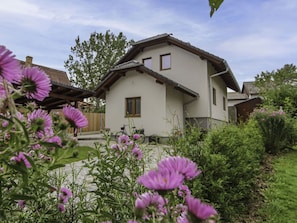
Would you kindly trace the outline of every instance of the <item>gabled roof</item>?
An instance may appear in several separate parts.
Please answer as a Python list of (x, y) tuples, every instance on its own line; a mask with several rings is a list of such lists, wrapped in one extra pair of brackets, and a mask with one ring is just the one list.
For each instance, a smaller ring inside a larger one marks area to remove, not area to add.
[(117, 65), (112, 69), (110, 71), (105, 77), (99, 85), (96, 90), (95, 96), (99, 98), (105, 98), (105, 92), (118, 80), (123, 76), (124, 76), (127, 71), (134, 70), (138, 71), (139, 73), (143, 73), (151, 76), (156, 79), (156, 82), (160, 84), (164, 84), (164, 83), (185, 94), (189, 95), (193, 97), (198, 97), (199, 95), (198, 93), (176, 82), (171, 80), (164, 76), (146, 67), (141, 63), (137, 62), (139, 61), (132, 60)]
[(218, 73), (225, 71), (221, 76), (224, 81), (229, 88), (235, 91), (240, 92), (240, 88), (229, 66), (225, 60), (219, 57), (205, 51), (196, 47), (191, 45), (190, 43), (184, 42), (171, 36), (171, 34), (164, 33), (164, 34), (159, 35), (145, 39), (135, 42), (125, 55), (119, 60), (117, 64), (121, 64), (127, 61), (132, 60), (141, 52), (142, 52), (144, 48), (164, 43), (171, 44), (179, 47), (185, 50), (197, 55), (202, 59), (209, 61)]
[(248, 95), (244, 94), (245, 93), (233, 92), (228, 92), (227, 95), (227, 97), (229, 101), (232, 100), (244, 100), (248, 99)]
[(259, 88), (255, 86), (255, 82), (253, 81), (249, 81), (251, 82), (243, 82), (242, 93), (245, 93), (249, 95), (258, 95), (259, 93)]

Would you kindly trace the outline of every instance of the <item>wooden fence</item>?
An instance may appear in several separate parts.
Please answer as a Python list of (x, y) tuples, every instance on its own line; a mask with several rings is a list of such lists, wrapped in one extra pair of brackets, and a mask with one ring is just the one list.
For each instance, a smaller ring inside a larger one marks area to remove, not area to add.
[[(90, 132), (103, 130), (105, 127), (105, 113), (83, 113), (86, 117), (88, 120), (88, 126), (84, 128), (78, 130), (80, 131), (77, 132)], [(69, 129), (69, 132), (72, 133), (73, 131), (73, 129)]]

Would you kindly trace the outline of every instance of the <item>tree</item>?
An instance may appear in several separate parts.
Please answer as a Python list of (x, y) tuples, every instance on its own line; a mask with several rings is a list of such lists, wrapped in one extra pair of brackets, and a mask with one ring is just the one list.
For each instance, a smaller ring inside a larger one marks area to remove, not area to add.
[(220, 6), (223, 2), (225, 0), (209, 0), (209, 5), (211, 9), (210, 13), (210, 17), (213, 17), (211, 16), (215, 13), (214, 12), (218, 10)]
[[(121, 31), (118, 35), (113, 34), (110, 30), (107, 30), (105, 34), (99, 33), (94, 32), (90, 34), (89, 40), (85, 41), (81, 41), (79, 35), (75, 40), (75, 46), (71, 48), (71, 53), (68, 59), (64, 63), (65, 68), (67, 69), (70, 75), (70, 81), (76, 86), (85, 89), (90, 90), (94, 90), (100, 82), (102, 78), (115, 63), (125, 54), (126, 50), (131, 44), (133, 40), (128, 41)], [(91, 100), (96, 102), (96, 108), (100, 107), (99, 106), (99, 100)]]
[(297, 116), (297, 67), (292, 64), (286, 64), (283, 68), (270, 72), (267, 71), (257, 75), (255, 78), (255, 86), (259, 87), (260, 93), (264, 99), (264, 105), (279, 109), (281, 105), (285, 111), (293, 116)]
[(130, 45), (133, 41), (132, 40), (128, 41), (121, 31), (117, 36), (108, 30), (107, 30), (105, 34), (101, 33), (92, 32), (88, 41), (80, 41), (79, 35), (75, 41), (76, 45), (73, 47), (71, 47), (71, 54), (68, 59), (64, 63), (65, 68), (69, 71), (70, 77), (71, 82), (75, 84), (76, 86), (81, 88), (90, 90), (94, 90), (108, 70), (124, 55), (126, 50)]

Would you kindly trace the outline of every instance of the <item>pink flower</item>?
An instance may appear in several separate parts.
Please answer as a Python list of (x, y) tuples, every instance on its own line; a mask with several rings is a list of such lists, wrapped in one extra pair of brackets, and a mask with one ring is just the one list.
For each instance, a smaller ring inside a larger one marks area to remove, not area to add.
[(132, 150), (132, 153), (139, 161), (142, 157), (142, 152), (138, 147), (134, 147)]
[(170, 171), (167, 169), (162, 169), (160, 170), (152, 170), (150, 171), (146, 174), (139, 177), (138, 176), (137, 182), (149, 189), (156, 190), (171, 190), (178, 187), (183, 184), (184, 177), (180, 173), (172, 171)]
[(134, 140), (138, 140), (140, 137), (140, 135), (138, 134), (134, 134), (133, 137)]
[(68, 105), (63, 108), (63, 110), (62, 110), (66, 120), (68, 121), (71, 126), (71, 127), (76, 128), (83, 128), (87, 126), (88, 125), (88, 121), (86, 117), (85, 117), (81, 111), (73, 107)]
[(46, 141), (52, 143), (56, 143), (57, 145), (62, 146), (62, 139), (58, 136), (53, 136), (53, 137), (46, 139)]
[(39, 68), (37, 67), (25, 67), (22, 73), (22, 77), (20, 83), (22, 86), (25, 92), (27, 98), (31, 99), (35, 99), (39, 101), (41, 101), (48, 97), (51, 90), (51, 83), (50, 79), (46, 73)]
[(19, 200), (18, 203), (19, 206), (22, 210), (25, 206), (25, 201), (23, 200)]
[(64, 187), (63, 187), (60, 189), (60, 193), (59, 198), (62, 203), (67, 203), (69, 198), (72, 197), (72, 193), (68, 188)]
[(28, 121), (31, 127), (34, 131), (36, 131), (38, 137), (41, 138), (45, 136), (52, 136), (53, 132), (52, 127), (52, 120), (49, 114), (45, 111), (41, 109), (36, 109), (38, 110), (35, 110), (31, 113), (28, 114)]
[(191, 191), (189, 190), (188, 186), (184, 185), (181, 185), (180, 187), (179, 185), (178, 196), (183, 197), (187, 197), (185, 196), (191, 195)]
[(16, 56), (11, 54), (13, 53), (5, 47), (0, 45), (0, 76), (7, 80), (8, 82), (12, 83), (16, 83), (20, 80), (21, 76), (21, 71), (19, 61), (14, 58)]
[(62, 213), (64, 213), (65, 212), (65, 208), (64, 204), (59, 203), (58, 206), (59, 211)]
[(18, 163), (19, 163), (23, 162), (26, 167), (27, 168), (31, 168), (31, 164), (30, 163), (27, 159), (24, 153), (22, 152), (21, 152), (16, 156), (15, 156), (10, 159)]
[(165, 205), (169, 202), (157, 193), (155, 193), (147, 192), (140, 195), (139, 196), (136, 200), (135, 202), (135, 206), (137, 213), (141, 213), (141, 216), (146, 219), (149, 218), (151, 213), (149, 212), (153, 209), (155, 211), (156, 215), (161, 216), (167, 214), (167, 211)]
[(128, 135), (122, 135), (118, 137), (118, 143), (121, 144), (129, 144), (130, 140), (130, 139)]
[(205, 220), (216, 215), (217, 215), (217, 211), (211, 206), (207, 204), (203, 203), (198, 199), (195, 199), (195, 198), (191, 196), (187, 196), (186, 198), (186, 202), (188, 207), (188, 212), (190, 212), (196, 217), (200, 220)]
[(197, 167), (196, 163), (195, 163), (189, 159), (184, 157), (169, 157), (159, 162), (158, 167), (160, 169), (167, 169), (171, 171), (176, 171), (181, 174), (188, 180), (192, 179), (199, 175), (202, 171), (197, 169)]

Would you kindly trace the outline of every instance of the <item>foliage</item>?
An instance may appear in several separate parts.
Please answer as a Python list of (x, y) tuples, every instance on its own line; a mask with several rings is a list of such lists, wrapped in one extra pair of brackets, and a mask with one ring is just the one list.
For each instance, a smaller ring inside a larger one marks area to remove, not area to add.
[(251, 121), (242, 126), (229, 125), (209, 132), (204, 138), (204, 141), (200, 141), (201, 133), (199, 129), (191, 127), (191, 129), (187, 130), (179, 142), (175, 144), (175, 151), (180, 154), (191, 159), (200, 166), (203, 176), (194, 180), (191, 184), (187, 184), (192, 191), (193, 195), (213, 204), (217, 209), (223, 222), (232, 222), (233, 218), (246, 211), (251, 197), (250, 195), (253, 191), (260, 164), (264, 151), (262, 138), (255, 122)]
[(223, 2), (225, 0), (209, 0), (209, 5), (211, 9), (210, 13), (210, 17), (212, 17), (212, 15), (213, 15), (215, 11), (217, 11)]
[(297, 197), (296, 191), (297, 177), (296, 173), (297, 163), (297, 155), (296, 151), (289, 151), (291, 152), (281, 154), (280, 156), (275, 157), (273, 163), (274, 171), (269, 181), (269, 187), (265, 190), (264, 194), (265, 198), (265, 203), (258, 212), (264, 221), (268, 223), (289, 222), (295, 221), (292, 219), (297, 219), (296, 211), (297, 205), (296, 201)]
[(287, 116), (283, 111), (273, 111), (265, 109), (261, 109), (256, 111), (251, 115), (257, 122), (261, 131), (264, 141), (265, 148), (266, 152), (273, 154), (277, 154), (286, 148), (290, 148), (295, 144), (296, 140), (296, 133), (294, 130), (294, 124), (297, 120)]
[(284, 111), (288, 114), (292, 116), (297, 116), (297, 86), (296, 88), (297, 80), (297, 67), (292, 64), (286, 64), (283, 68), (270, 72), (267, 71), (257, 75), (255, 78), (255, 85), (259, 88), (261, 96), (263, 96), (264, 100), (264, 106), (272, 107), (274, 109), (280, 109), (280, 105)]

